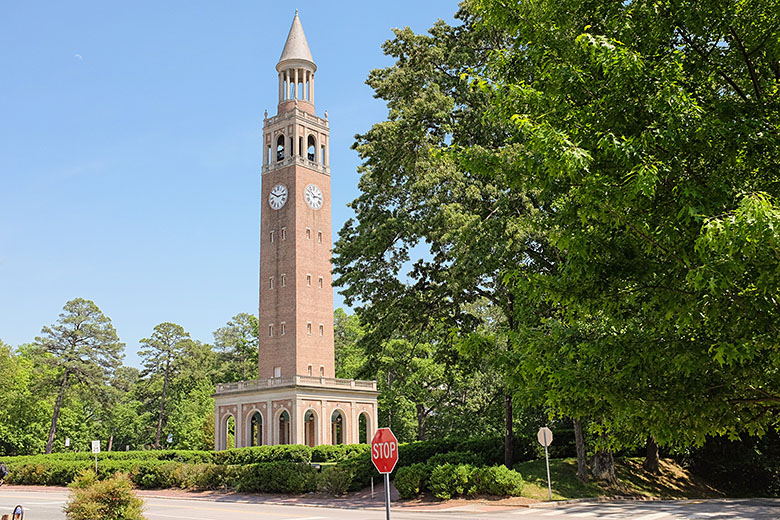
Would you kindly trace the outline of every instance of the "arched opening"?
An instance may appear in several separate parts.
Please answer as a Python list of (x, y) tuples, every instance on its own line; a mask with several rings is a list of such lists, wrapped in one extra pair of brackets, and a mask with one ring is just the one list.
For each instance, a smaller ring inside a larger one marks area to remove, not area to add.
[(321, 154), (320, 163), (324, 165), (325, 165), (325, 145), (321, 146), (321, 151), (320, 156)]
[(290, 416), (286, 410), (281, 412), (279, 416), (278, 425), (278, 434), (279, 444), (290, 444)]
[(259, 412), (255, 411), (251, 416), (249, 423), (249, 446), (259, 446), (263, 445), (263, 420), (262, 416)]
[(310, 87), (310, 81), (307, 80), (305, 84), (306, 100), (309, 101), (311, 100)]
[(315, 446), (316, 442), (317, 422), (315, 413), (311, 410), (307, 410), (304, 416), (304, 444), (312, 447)]
[(267, 147), (267, 156), (266, 154), (267, 160), (267, 164), (270, 165), (272, 161), (272, 149), (270, 145), (268, 146)]
[(299, 137), (299, 139), (297, 151), (298, 152), (297, 155), (302, 156), (303, 154), (303, 137)]
[(342, 413), (340, 410), (336, 410), (332, 413), (331, 420), (331, 443), (335, 445), (344, 444), (344, 418)]
[(225, 431), (224, 440), (224, 444), (223, 449), (231, 449), (236, 447), (235, 440), (235, 420), (232, 415), (228, 415), (224, 420), (224, 433)]
[(312, 161), (316, 161), (316, 141), (313, 135), (309, 135), (307, 142), (307, 156), (308, 160)]
[(276, 159), (277, 161), (281, 161), (284, 159), (285, 155), (285, 147), (284, 136), (280, 135), (277, 140), (277, 154)]
[(359, 416), (359, 428), (358, 443), (368, 443), (369, 419), (367, 413), (361, 413)]

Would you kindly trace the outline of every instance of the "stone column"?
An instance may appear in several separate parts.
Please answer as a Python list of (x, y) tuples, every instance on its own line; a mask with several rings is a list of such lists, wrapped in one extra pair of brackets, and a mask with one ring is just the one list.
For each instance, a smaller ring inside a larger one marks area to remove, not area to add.
[(311, 91), (310, 95), (311, 99), (310, 100), (311, 104), (314, 105), (314, 76), (315, 76), (314, 72), (311, 73), (310, 86)]
[(298, 68), (294, 69), (295, 86), (295, 90), (293, 98), (298, 100), (298, 89), (299, 91), (298, 85), (299, 81)]
[(279, 102), (280, 104), (283, 100), (283, 88), (284, 80), (281, 71), (278, 75), (279, 79)]

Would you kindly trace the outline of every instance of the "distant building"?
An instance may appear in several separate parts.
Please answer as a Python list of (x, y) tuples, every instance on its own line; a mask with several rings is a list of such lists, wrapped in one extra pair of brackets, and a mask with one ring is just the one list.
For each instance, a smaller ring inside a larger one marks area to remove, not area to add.
[(333, 301), (331, 263), (331, 212), (328, 120), (316, 116), (314, 101), (316, 68), (297, 11), (277, 66), (279, 98), (276, 116), (264, 120), (261, 201), (259, 340), (258, 380), (216, 385), (215, 450), (226, 449), (228, 439), (228, 420), (235, 420), (235, 447), (269, 444), (302, 444), (311, 445), (369, 442), (377, 428), (377, 382), (335, 379)]

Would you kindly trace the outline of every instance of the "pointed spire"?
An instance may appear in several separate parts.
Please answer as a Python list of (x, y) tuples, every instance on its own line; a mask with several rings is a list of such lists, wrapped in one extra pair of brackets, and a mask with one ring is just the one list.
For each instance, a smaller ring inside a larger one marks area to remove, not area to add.
[(308, 62), (316, 71), (316, 66), (314, 63), (298, 14), (297, 9), (283, 50), (277, 66), (277, 70), (281, 70), (283, 63), (289, 60), (302, 61)]

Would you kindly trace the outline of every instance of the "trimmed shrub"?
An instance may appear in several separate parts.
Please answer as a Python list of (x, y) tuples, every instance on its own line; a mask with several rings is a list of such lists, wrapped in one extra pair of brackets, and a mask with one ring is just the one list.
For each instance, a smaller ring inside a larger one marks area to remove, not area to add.
[(353, 444), (349, 445), (322, 445), (311, 448), (311, 462), (338, 462), (366, 453), (370, 453), (370, 445), (366, 444)]
[(212, 460), (217, 464), (238, 465), (255, 464), (265, 462), (285, 461), (296, 462), (311, 462), (311, 448), (303, 445), (277, 445), (269, 446), (263, 446), (240, 448), (216, 452)]
[(352, 480), (348, 488), (349, 491), (356, 491), (364, 488), (370, 485), (372, 477), (378, 479), (380, 476), (370, 459), (370, 451), (345, 460), (338, 463), (337, 467), (347, 470), (352, 476)]
[(318, 490), (337, 496), (344, 495), (348, 490), (352, 482), (353, 478), (352, 472), (348, 468), (336, 466), (324, 469), (318, 476)]
[(435, 497), (445, 500), (457, 496), (466, 494), (470, 489), (470, 482), (474, 468), (469, 465), (462, 465), (444, 464), (433, 469), (431, 473), (429, 486), (431, 491)]
[(394, 484), (401, 497), (407, 499), (417, 497), (421, 492), (427, 488), (431, 470), (431, 466), (421, 463), (417, 463), (410, 466), (406, 466), (399, 468), (395, 476)]
[(135, 493), (131, 482), (126, 474), (118, 474), (107, 480), (97, 482), (94, 473), (84, 472), (76, 479), (71, 489), (71, 495), (65, 508), (66, 515), (69, 520), (144, 520), (142, 513), (143, 502)]
[(474, 469), (470, 481), (470, 485), (469, 494), (488, 494), (498, 496), (520, 496), (522, 492), (524, 483), (521, 474), (502, 465), (483, 467)]
[(238, 491), (253, 492), (284, 493), (300, 494), (306, 492), (317, 490), (317, 471), (308, 463), (302, 463), (286, 461), (252, 464), (238, 469), (237, 480), (234, 485)]

